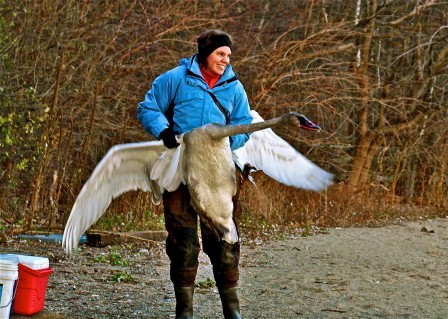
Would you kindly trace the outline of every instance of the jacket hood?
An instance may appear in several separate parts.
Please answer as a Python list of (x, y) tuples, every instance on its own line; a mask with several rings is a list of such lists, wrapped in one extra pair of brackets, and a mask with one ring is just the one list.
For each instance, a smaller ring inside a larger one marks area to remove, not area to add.
[[(187, 68), (188, 70), (201, 77), (203, 77), (202, 76), (199, 65), (196, 58), (197, 54), (196, 54), (189, 58), (190, 59), (184, 58), (179, 61), (179, 66), (183, 66)], [(233, 70), (231, 65), (229, 64), (221, 77), (218, 82), (226, 81), (236, 76), (236, 74)]]
[(189, 59), (186, 58), (182, 58), (179, 62), (179, 66), (186, 66), (188, 69), (191, 65), (192, 61), (194, 57), (194, 56)]

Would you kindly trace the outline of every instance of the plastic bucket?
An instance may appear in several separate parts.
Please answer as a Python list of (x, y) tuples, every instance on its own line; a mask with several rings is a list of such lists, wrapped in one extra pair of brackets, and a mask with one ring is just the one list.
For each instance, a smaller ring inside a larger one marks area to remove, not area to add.
[(7, 254), (10, 255), (15, 256), (19, 259), (19, 264), (22, 264), (34, 270), (37, 270), (49, 268), (49, 259), (45, 257), (32, 256), (16, 254)]
[(16, 297), (13, 308), (13, 312), (16, 314), (27, 315), (31, 315), (42, 311), (44, 307), (48, 278), (53, 272), (52, 268), (47, 268), (36, 270), (30, 268), (21, 263), (18, 264), (19, 273), (19, 280), (16, 291)]
[(16, 256), (6, 255), (0, 255), (0, 318), (10, 318), (11, 310), (13, 306), (13, 302), (15, 294), (15, 290), (16, 282), (18, 278), (18, 259)]
[(25, 255), (11, 254), (17, 258), (19, 263), (18, 266), (19, 280), (17, 285), (15, 294), (16, 296), (13, 308), (13, 314), (30, 315), (43, 311), (47, 286), (48, 282), (48, 277), (54, 272), (49, 266), (49, 259), (45, 257), (31, 256)]

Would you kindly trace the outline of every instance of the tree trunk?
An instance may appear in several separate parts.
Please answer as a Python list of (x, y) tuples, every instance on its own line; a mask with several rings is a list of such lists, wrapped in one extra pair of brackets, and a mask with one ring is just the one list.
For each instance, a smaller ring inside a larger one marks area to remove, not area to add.
[[(361, 182), (366, 181), (368, 176), (370, 167), (373, 155), (369, 156), (370, 150), (374, 142), (372, 138), (369, 134), (370, 130), (368, 126), (367, 120), (369, 109), (369, 81), (368, 68), (371, 45), (375, 22), (375, 18), (372, 18), (365, 27), (364, 32), (364, 37), (361, 50), (361, 57), (357, 71), (360, 93), (361, 97), (360, 101), (361, 105), (358, 114), (359, 139), (358, 140), (357, 150), (353, 162), (349, 179), (348, 186), (351, 191), (355, 191), (361, 186)], [(368, 5), (371, 16), (376, 12), (377, 6), (376, 0), (370, 0)]]

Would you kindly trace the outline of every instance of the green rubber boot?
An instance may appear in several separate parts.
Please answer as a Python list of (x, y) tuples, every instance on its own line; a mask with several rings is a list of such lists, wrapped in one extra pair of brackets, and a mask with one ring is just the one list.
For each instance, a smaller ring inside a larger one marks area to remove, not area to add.
[(237, 294), (237, 288), (235, 287), (236, 288), (219, 289), (219, 292), (222, 304), (224, 317), (226, 319), (241, 319), (239, 302)]
[(194, 287), (174, 287), (176, 302), (176, 319), (193, 319), (193, 301)]

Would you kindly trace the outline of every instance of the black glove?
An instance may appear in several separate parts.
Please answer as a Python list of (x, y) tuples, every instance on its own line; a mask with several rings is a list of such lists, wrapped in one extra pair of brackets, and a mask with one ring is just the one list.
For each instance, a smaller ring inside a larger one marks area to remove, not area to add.
[(165, 146), (170, 149), (175, 148), (180, 145), (177, 142), (175, 135), (172, 129), (172, 128), (169, 127), (161, 132), (159, 135), (159, 139), (162, 139)]

